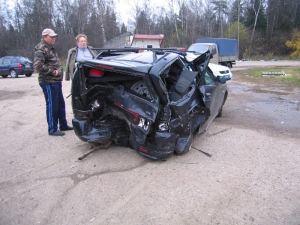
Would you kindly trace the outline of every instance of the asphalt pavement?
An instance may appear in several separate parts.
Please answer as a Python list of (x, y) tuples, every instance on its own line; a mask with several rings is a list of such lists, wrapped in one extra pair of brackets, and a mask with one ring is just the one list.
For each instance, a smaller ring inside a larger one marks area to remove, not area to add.
[[(293, 225), (300, 224), (300, 114), (298, 106), (300, 99), (300, 87), (296, 87), (274, 84), (267, 86), (233, 79), (228, 82), (229, 96), (223, 110), (223, 117), (215, 119), (208, 131), (198, 136), (194, 141), (191, 151), (181, 156), (175, 155), (165, 161), (153, 161), (145, 158), (130, 148), (121, 147), (113, 144), (108, 149), (97, 150), (82, 160), (77, 159), (92, 148), (89, 144), (79, 140), (73, 131), (67, 131), (65, 136), (61, 137), (48, 136), (47, 129), (44, 98), (35, 73), (32, 77), (0, 78), (0, 124), (1, 130), (0, 139), (1, 143), (0, 180), (0, 224), (6, 225), (51, 224), (55, 225), (116, 224), (128, 225), (201, 224), (288, 224)], [(72, 121), (71, 98), (66, 99), (68, 122)], [(63, 81), (63, 91), (66, 98), (70, 92), (70, 82)], [(238, 62), (233, 71), (241, 67), (254, 66), (246, 62)], [(210, 158), (201, 151), (209, 152)], [(298, 61), (290, 64), (299, 66)]]

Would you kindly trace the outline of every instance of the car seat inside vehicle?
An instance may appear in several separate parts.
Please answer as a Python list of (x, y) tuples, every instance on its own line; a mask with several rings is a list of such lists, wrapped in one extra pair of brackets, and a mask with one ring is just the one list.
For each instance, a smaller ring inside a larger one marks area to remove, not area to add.
[(173, 101), (177, 101), (183, 97), (190, 89), (189, 87), (191, 86), (195, 79), (198, 73), (199, 72), (191, 71), (187, 70), (189, 69), (183, 69), (177, 81), (170, 90), (170, 100)]

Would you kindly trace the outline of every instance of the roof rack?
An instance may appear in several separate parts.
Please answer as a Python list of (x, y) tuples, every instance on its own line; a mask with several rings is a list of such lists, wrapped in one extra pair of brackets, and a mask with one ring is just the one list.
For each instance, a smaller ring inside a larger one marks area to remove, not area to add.
[(138, 53), (142, 50), (150, 51), (158, 53), (159, 52), (173, 52), (181, 55), (186, 56), (186, 52), (177, 48), (138, 48), (126, 47), (124, 48), (94, 48), (92, 49), (100, 51), (99, 55), (115, 55), (116, 53), (127, 52), (131, 52)]

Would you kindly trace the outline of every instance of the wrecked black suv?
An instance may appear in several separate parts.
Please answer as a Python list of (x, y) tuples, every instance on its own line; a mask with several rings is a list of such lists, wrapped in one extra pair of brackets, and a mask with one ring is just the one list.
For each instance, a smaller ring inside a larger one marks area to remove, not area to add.
[(132, 148), (142, 155), (152, 159), (165, 159), (174, 154), (182, 154), (189, 151), (194, 136), (206, 130), (216, 116), (220, 116), (227, 97), (226, 77), (219, 76), (215, 77), (208, 65), (211, 55), (209, 51), (199, 56), (192, 53), (168, 49), (148, 49), (141, 53), (141, 49), (96, 49), (100, 52), (96, 58), (78, 62), (72, 82), (72, 105), (74, 117), (73, 124), (76, 135), (83, 141), (103, 145), (113, 142), (119, 145)]

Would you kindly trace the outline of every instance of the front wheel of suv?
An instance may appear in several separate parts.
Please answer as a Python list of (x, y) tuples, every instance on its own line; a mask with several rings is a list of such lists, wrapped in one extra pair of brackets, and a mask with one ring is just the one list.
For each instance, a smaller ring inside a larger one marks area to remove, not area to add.
[(32, 73), (28, 74), (25, 74), (26, 77), (31, 77), (32, 75)]
[(18, 76), (15, 70), (11, 70), (10, 72), (10, 76), (13, 78), (17, 78)]
[(219, 110), (219, 113), (218, 111), (217, 117), (222, 117), (223, 106), (223, 104)]

